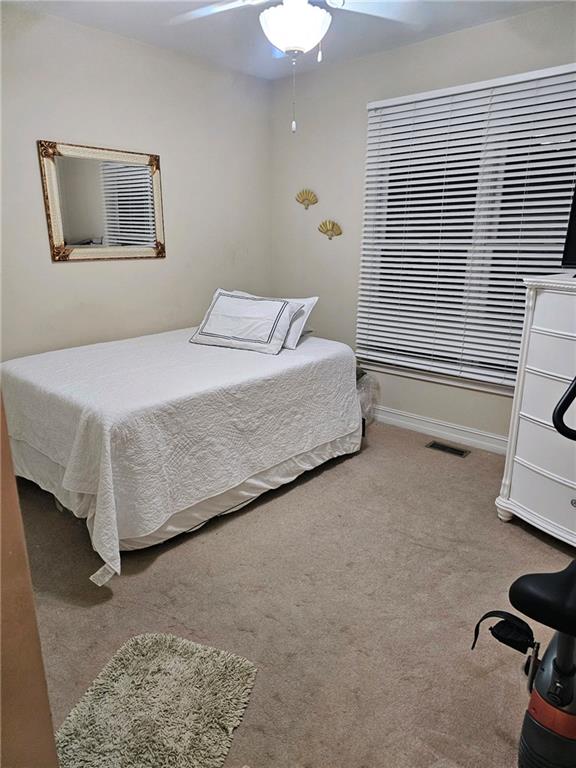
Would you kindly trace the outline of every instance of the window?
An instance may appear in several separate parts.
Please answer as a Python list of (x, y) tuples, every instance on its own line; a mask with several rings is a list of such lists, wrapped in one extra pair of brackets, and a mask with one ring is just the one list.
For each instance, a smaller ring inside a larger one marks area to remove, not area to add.
[(156, 241), (154, 206), (154, 196), (151, 169), (146, 165), (131, 165), (117, 162), (103, 161), (101, 165), (102, 184), (105, 216), (105, 246), (136, 246), (155, 247)]
[(523, 276), (559, 272), (576, 176), (576, 64), (464, 87), (369, 104), (363, 241), (356, 346), (360, 360), (499, 385), (514, 385), (525, 310)]

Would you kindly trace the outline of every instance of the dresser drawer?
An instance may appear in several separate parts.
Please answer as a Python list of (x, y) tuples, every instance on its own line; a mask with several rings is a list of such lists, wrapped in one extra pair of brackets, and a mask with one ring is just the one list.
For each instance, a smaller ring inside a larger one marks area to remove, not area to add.
[(516, 449), (516, 457), (576, 484), (576, 443), (562, 436), (553, 429), (535, 423), (521, 417), (519, 421), (518, 434)]
[(539, 333), (532, 329), (528, 342), (527, 366), (533, 368), (573, 378), (576, 373), (576, 339), (560, 337)]
[(556, 482), (525, 467), (514, 461), (510, 494), (510, 498), (529, 510), (534, 512), (544, 518), (571, 531), (576, 531), (576, 490), (560, 483)]
[[(552, 379), (526, 371), (521, 406), (521, 412), (540, 420), (552, 424), (552, 414), (556, 405), (568, 387), (569, 383)], [(566, 423), (576, 430), (576, 405), (567, 411), (565, 418)]]
[(576, 300), (573, 294), (558, 292), (553, 292), (544, 290), (538, 292), (535, 305), (533, 321), (533, 325), (542, 328), (576, 335)]

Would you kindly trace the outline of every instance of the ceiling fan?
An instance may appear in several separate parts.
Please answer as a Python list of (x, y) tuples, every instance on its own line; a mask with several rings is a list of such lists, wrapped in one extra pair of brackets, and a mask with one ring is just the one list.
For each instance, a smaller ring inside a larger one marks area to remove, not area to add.
[[(332, 16), (322, 5), (326, 5), (331, 9), (378, 17), (389, 21), (414, 24), (417, 20), (413, 12), (420, 4), (415, 0), (317, 0), (282, 0), (281, 4), (267, 8), (260, 13), (260, 23), (267, 38), (280, 54), (290, 54), (293, 58), (299, 54), (307, 52), (321, 43), (331, 23)], [(205, 4), (175, 16), (167, 22), (171, 25), (177, 25), (246, 7), (265, 5), (274, 0), (219, 0), (219, 2)], [(317, 59), (321, 62), (321, 47)], [(190, 0), (198, 4), (204, 0)]]
[[(292, 62), (293, 98), (292, 132), (296, 132), (295, 105), (295, 67), (297, 57), (318, 46), (318, 62), (322, 61), (322, 50), (321, 43), (329, 28), (332, 20), (331, 13), (323, 7), (324, 4), (337, 11), (346, 11), (404, 23), (414, 23), (414, 18), (410, 19), (411, 11), (418, 6), (417, 0), (388, 1), (384, 0), (315, 0), (282, 0), (281, 4), (264, 9), (259, 16), (261, 27), (266, 37), (279, 55), (290, 55)], [(180, 24), (245, 7), (265, 5), (275, 0), (222, 0), (184, 12), (170, 19), (168, 23), (172, 25)]]
[[(392, 21), (410, 24), (412, 15), (410, 6), (415, 7), (415, 0), (404, 0), (400, 2), (386, 2), (382, 0), (324, 0), (326, 5), (334, 9), (374, 16)], [(169, 24), (174, 25), (186, 23), (193, 20), (244, 7), (264, 5), (273, 0), (222, 0), (180, 14), (170, 19)], [(204, 0), (196, 0), (197, 3)]]

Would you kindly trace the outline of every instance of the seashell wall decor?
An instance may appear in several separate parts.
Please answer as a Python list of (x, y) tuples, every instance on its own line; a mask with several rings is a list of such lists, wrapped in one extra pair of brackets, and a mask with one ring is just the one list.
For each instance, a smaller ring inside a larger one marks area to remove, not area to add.
[(342, 235), (342, 230), (339, 224), (332, 220), (324, 220), (319, 226), (318, 228), (321, 233), (326, 235), (330, 241), (334, 237)]
[(306, 210), (312, 205), (314, 205), (318, 202), (318, 198), (316, 194), (310, 189), (307, 188), (300, 191), (295, 197), (296, 201), (303, 205)]

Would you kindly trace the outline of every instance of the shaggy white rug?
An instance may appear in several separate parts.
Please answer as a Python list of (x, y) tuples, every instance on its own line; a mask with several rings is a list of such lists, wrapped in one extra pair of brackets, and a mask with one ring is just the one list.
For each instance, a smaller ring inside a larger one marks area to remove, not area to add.
[(255, 680), (256, 669), (251, 662), (227, 652), (202, 646), (174, 636), (161, 634), (144, 634), (132, 638), (115, 654), (67, 717), (56, 736), (61, 768), (220, 768), (230, 748), (233, 729), (239, 725)]

